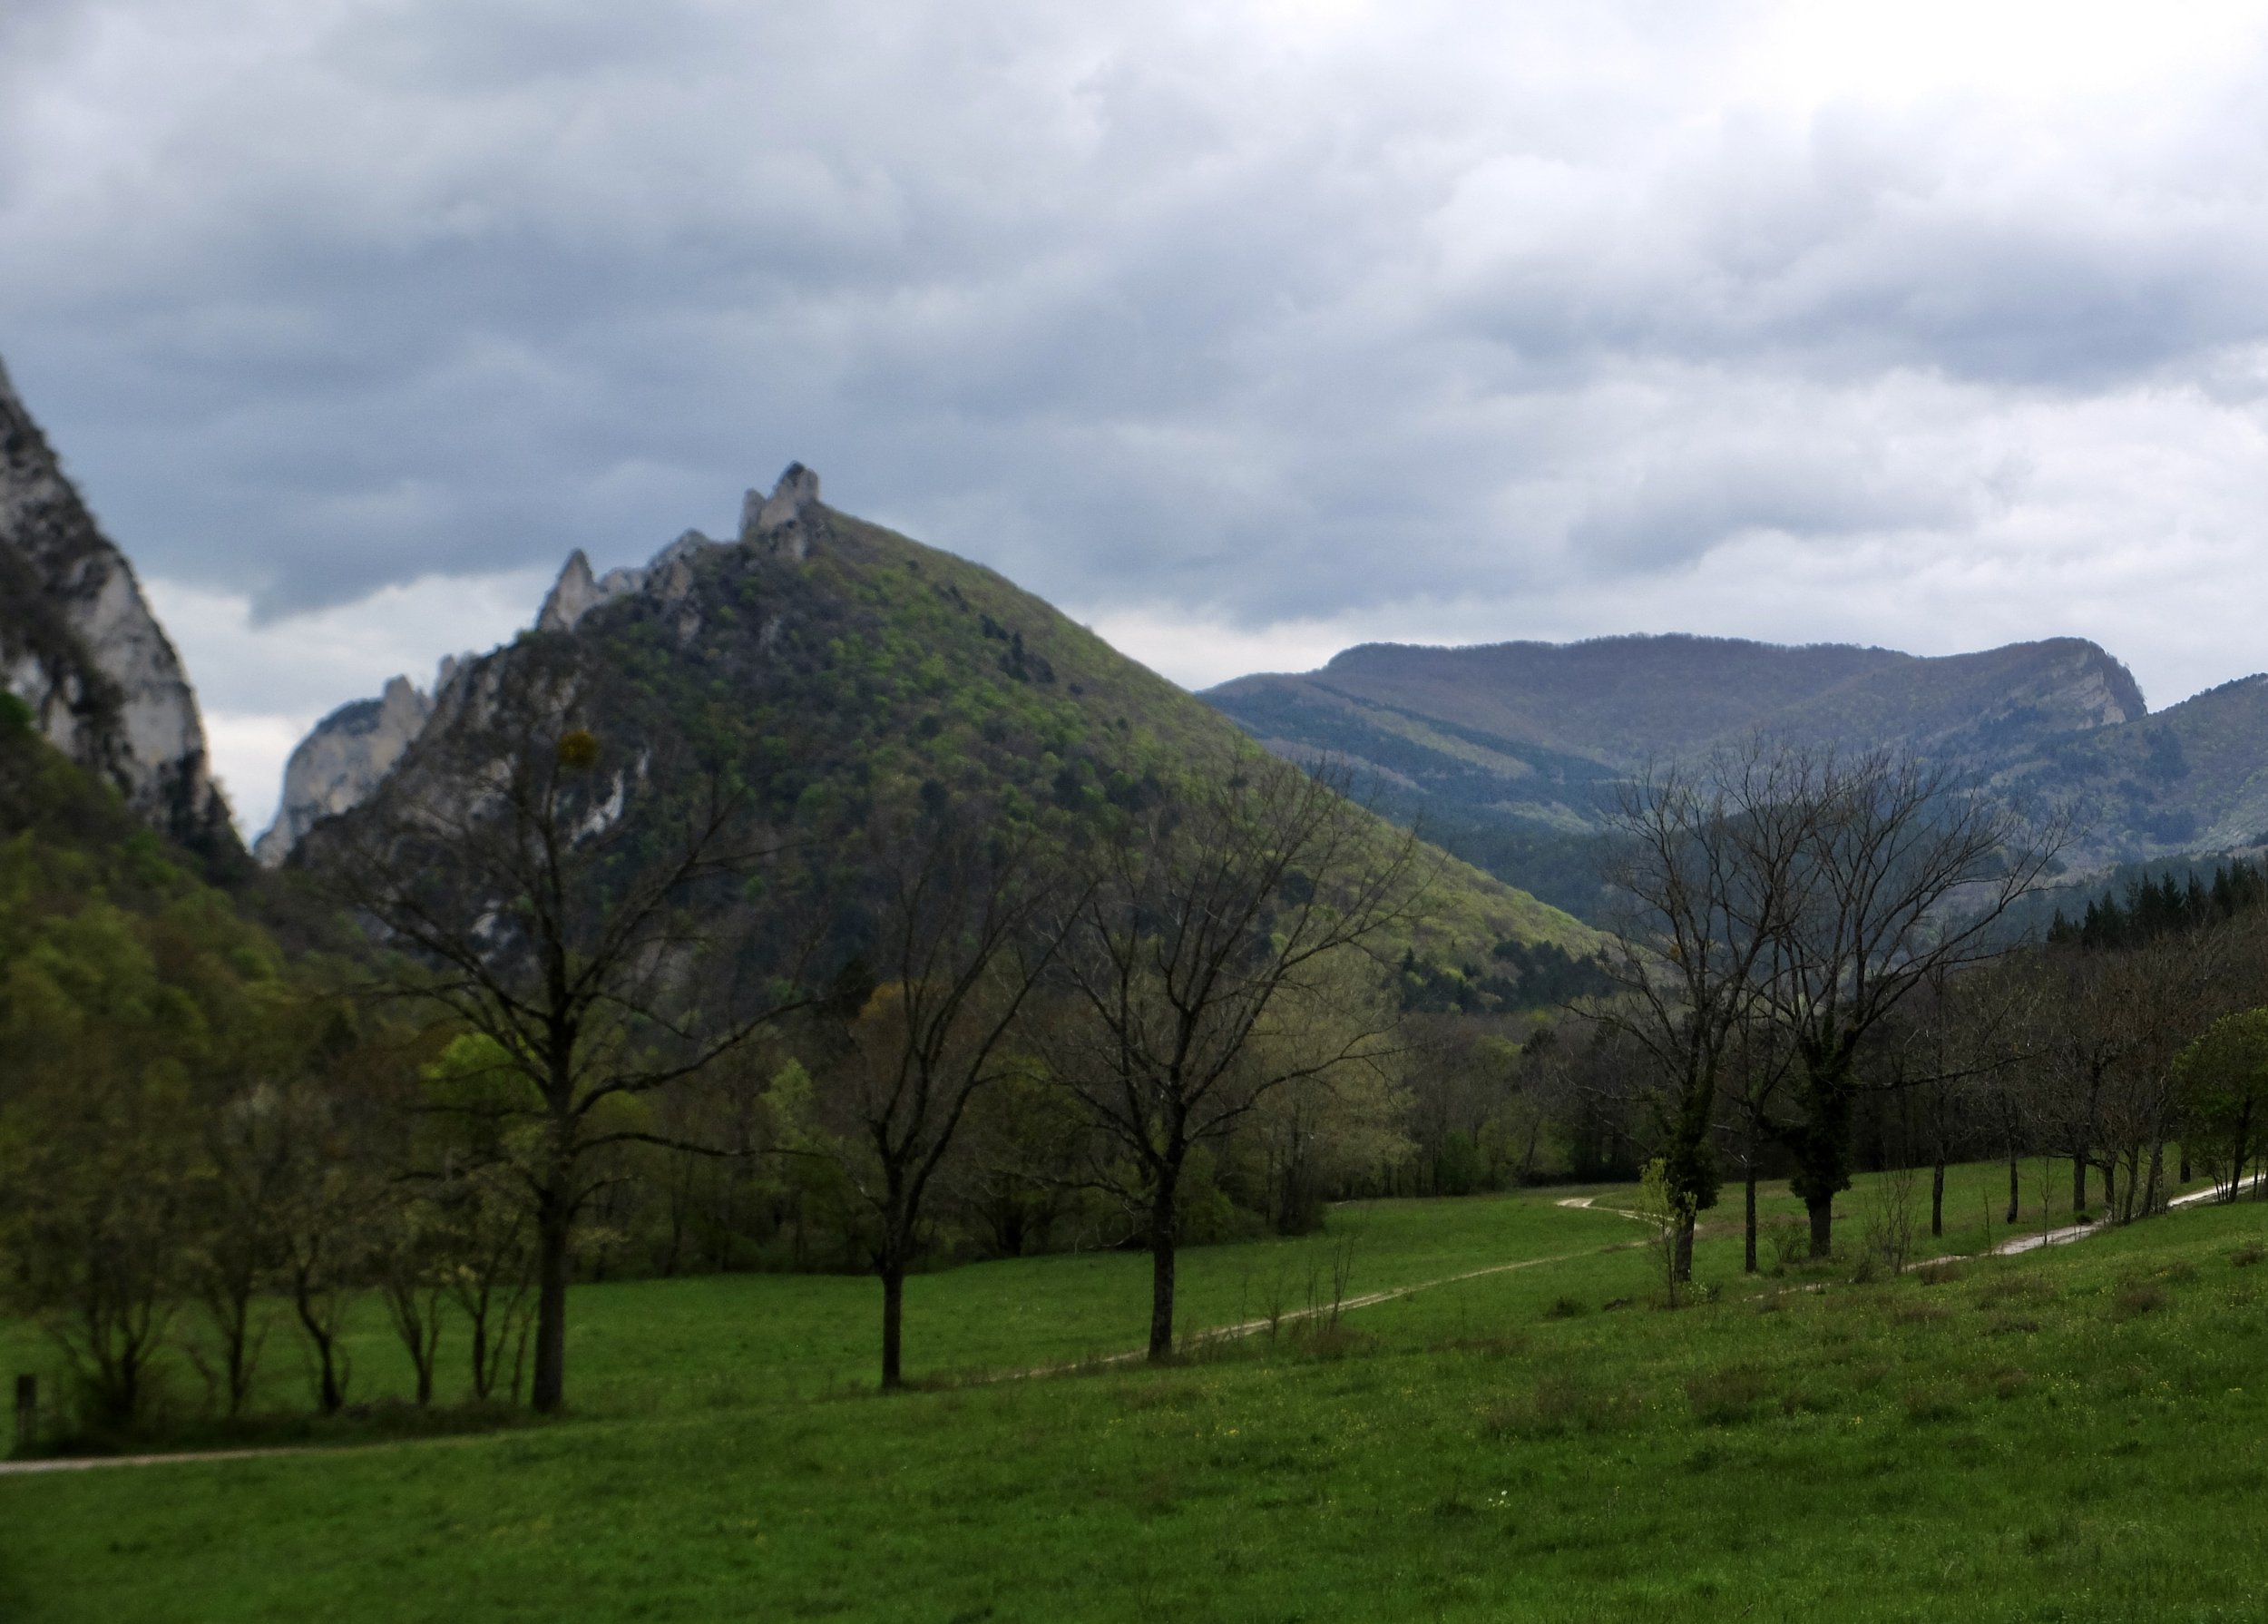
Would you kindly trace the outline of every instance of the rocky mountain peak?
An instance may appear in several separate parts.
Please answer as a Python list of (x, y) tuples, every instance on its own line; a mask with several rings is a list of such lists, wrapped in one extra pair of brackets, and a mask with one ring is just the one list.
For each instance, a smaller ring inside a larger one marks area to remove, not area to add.
[(193, 849), (218, 856), (241, 854), (226, 803), (212, 780), (199, 708), (178, 653), (152, 614), (127, 559), (103, 533), (0, 367), (0, 681), (29, 708), (47, 741), (118, 788), (131, 807), (150, 825)]
[(807, 556), (810, 540), (809, 514), (820, 502), (820, 480), (816, 472), (795, 461), (784, 471), (768, 497), (751, 488), (744, 496), (739, 540), (745, 544), (766, 546), (781, 555), (798, 561)]

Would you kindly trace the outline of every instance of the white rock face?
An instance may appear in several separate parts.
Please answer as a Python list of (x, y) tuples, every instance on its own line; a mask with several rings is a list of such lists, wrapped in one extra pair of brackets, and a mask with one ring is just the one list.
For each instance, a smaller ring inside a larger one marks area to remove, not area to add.
[(32, 709), (43, 735), (59, 748), (118, 785), (132, 808), (158, 828), (196, 848), (239, 850), (225, 803), (210, 779), (200, 715), (179, 656), (151, 611), (127, 560), (103, 534), (0, 369), (0, 668), (11, 690)]
[[(367, 797), (422, 732), (435, 707), (433, 699), (399, 675), (388, 681), (380, 699), (355, 701), (331, 713), (296, 748), (287, 765), (277, 818), (254, 845), (254, 855), (267, 866), (279, 866), (302, 837), (321, 819), (347, 811)], [(444, 688), (456, 672), (457, 660), (445, 659), (435, 688)]]

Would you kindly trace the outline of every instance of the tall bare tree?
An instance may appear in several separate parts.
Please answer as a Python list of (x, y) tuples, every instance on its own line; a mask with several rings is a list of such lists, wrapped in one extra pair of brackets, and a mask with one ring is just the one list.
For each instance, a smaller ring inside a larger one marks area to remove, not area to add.
[(536, 1238), (537, 1307), (532, 1404), (547, 1413), (562, 1404), (572, 1240), (578, 1217), (602, 1182), (601, 1159), (611, 1146), (662, 1141), (627, 1104), (702, 1069), (808, 1001), (797, 991), (802, 958), (774, 912), (749, 901), (749, 880), (779, 846), (725, 766), (673, 754), (671, 728), (640, 714), (584, 662), (592, 656), (572, 638), (538, 638), (478, 665), (371, 803), (312, 832), (305, 860), (334, 897), (369, 922), (391, 954), (381, 970), (383, 990), (424, 1002), (487, 1040), (509, 1089), (492, 1106), (512, 1121)]
[(1845, 758), (1831, 754), (1797, 758), (1784, 790), (1800, 809), (1801, 847), (1777, 926), (1773, 972), (1763, 984), (1773, 1020), (1786, 1032), (1799, 1061), (1794, 1093), (1801, 1117), (1783, 1136), (1797, 1164), (1790, 1188), (1807, 1203), (1813, 1258), (1832, 1256), (1833, 1196), (1849, 1187), (1853, 1110), (1864, 1082), (1858, 1062), (1862, 1044), (1920, 987), (1998, 954), (2002, 916), (2048, 873), (2065, 837), (2059, 818), (2037, 826), (2010, 804), (1970, 783), (1953, 768), (1898, 748)]
[(1803, 902), (1797, 889), (1811, 872), (1803, 861), (1813, 807), (1803, 792), (1814, 769), (1807, 758), (1757, 742), (1695, 768), (1651, 768), (1624, 788), (1609, 826), (1613, 840), (1601, 870), (1615, 912), (1616, 951), (1607, 959), (1621, 994), (1596, 1005), (1598, 1017), (1627, 1034), (1650, 1058), (1652, 1075), (1643, 1097), (1662, 1144), (1658, 1178), (1677, 1225), (1671, 1264), (1673, 1286), (1690, 1277), (1695, 1216), (1716, 1201), (1718, 1177), (1714, 1140), (1718, 1091), (1729, 1055), (1757, 1013), (1786, 924)]
[[(1193, 1150), (1224, 1140), (1272, 1094), (1374, 1058), (1389, 1046), (1393, 1013), (1380, 1007), (1366, 1015), (1330, 1006), (1344, 958), (1383, 947), (1386, 936), (1412, 918), (1429, 878), (1415, 836), (1393, 832), (1344, 795), (1344, 776), (1260, 761), (1134, 815), (1097, 847), (1093, 882), (1060, 918), (1059, 989), (1067, 1010), (1046, 1025), (1051, 1070), (1086, 1106), (1115, 1160), (1099, 1163), (1093, 1177), (1145, 1218), (1154, 1272), (1148, 1356), (1161, 1361), (1172, 1354), (1181, 1183)], [(1308, 1021), (1334, 1034), (1328, 1043), (1255, 1042), (1269, 1032), (1288, 1033)]]
[(1039, 827), (1007, 828), (992, 807), (954, 802), (939, 787), (912, 806), (869, 817), (865, 884), (871, 894), (871, 971), (849, 985), (840, 1005), (846, 1052), (832, 1068), (828, 1104), (844, 1129), (827, 1141), (869, 1213), (872, 1262), (883, 1287), (881, 1385), (886, 1392), (902, 1386), (904, 1280), (921, 1250), (926, 1199), (973, 1100), (1019, 1062), (1010, 1037), (1080, 902), (1076, 884)]

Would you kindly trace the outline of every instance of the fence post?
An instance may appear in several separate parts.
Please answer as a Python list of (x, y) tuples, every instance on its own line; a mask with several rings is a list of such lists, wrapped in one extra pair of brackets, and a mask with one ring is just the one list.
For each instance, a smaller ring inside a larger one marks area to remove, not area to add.
[(37, 1415), (37, 1377), (33, 1374), (21, 1374), (16, 1376), (15, 1386), (15, 1448), (19, 1453), (29, 1453), (35, 1441)]

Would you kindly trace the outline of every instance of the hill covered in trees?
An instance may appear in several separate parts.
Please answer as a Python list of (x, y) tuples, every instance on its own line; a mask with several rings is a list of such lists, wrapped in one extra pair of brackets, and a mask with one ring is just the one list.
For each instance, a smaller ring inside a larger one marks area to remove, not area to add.
[[(571, 559), (532, 631), (489, 656), (450, 667), (432, 703), (425, 738), (445, 732), (464, 715), (464, 696), (551, 640), (585, 644), (626, 727), (663, 729), (700, 759), (726, 764), (776, 825), (814, 827), (856, 817), (893, 783), (995, 799), (1004, 813), (1135, 804), (1180, 780), (1233, 776), (1260, 757), (1217, 712), (993, 572), (821, 504), (815, 474), (797, 467), (767, 498), (751, 491), (740, 536), (722, 543), (689, 531), (643, 567), (594, 575), (581, 553)], [(1597, 950), (1598, 938), (1578, 921), (1461, 861), (1445, 860), (1404, 945), (1453, 977), (1516, 985), (1522, 960), (1494, 949), (1551, 947), (1581, 959)]]

